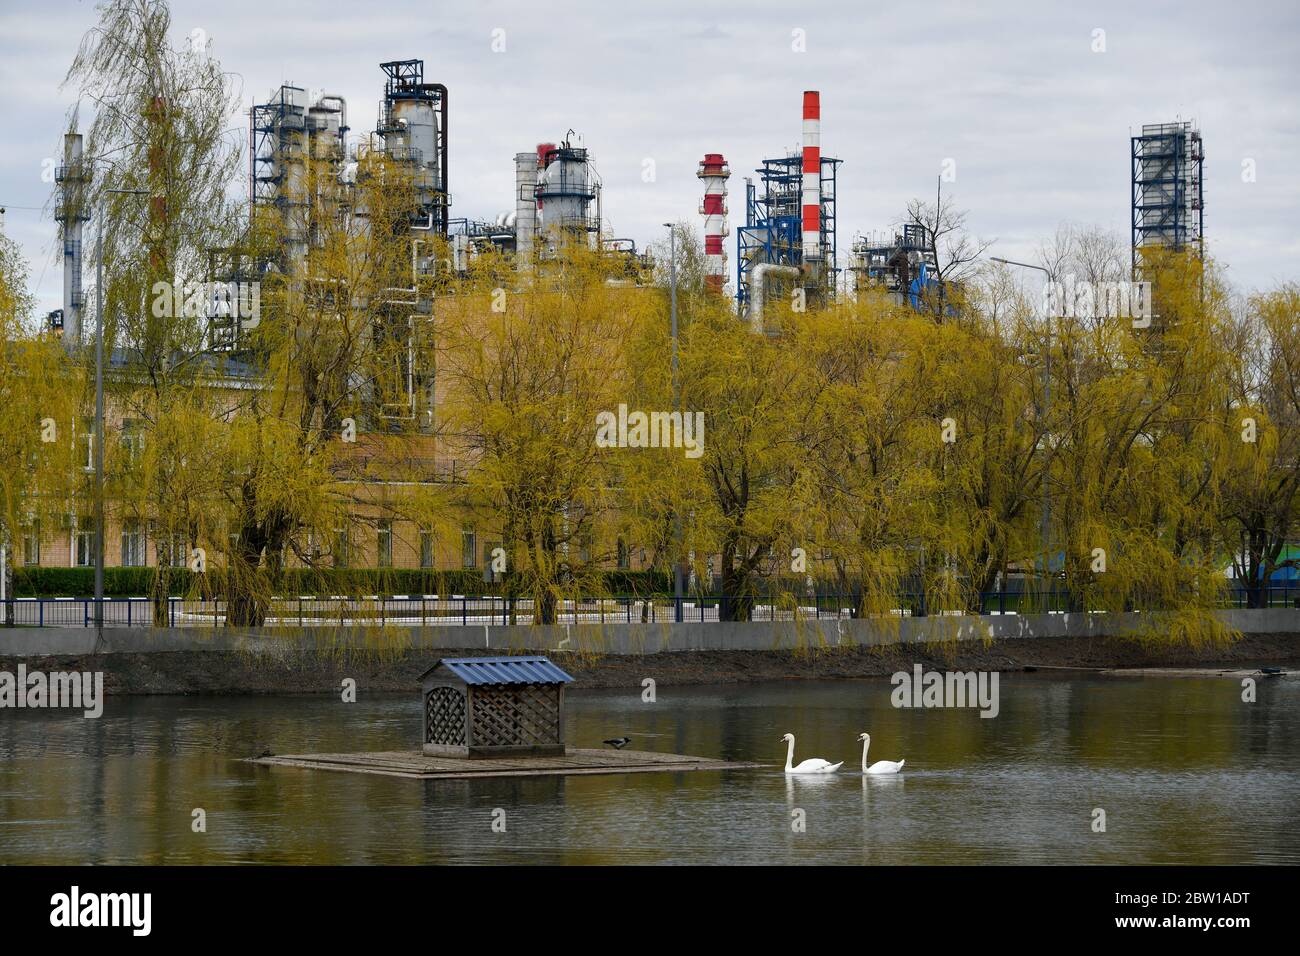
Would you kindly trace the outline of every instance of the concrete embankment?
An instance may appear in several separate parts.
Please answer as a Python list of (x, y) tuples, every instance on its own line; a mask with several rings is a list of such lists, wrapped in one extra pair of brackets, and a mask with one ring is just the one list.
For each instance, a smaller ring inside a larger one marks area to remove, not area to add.
[(109, 693), (255, 693), (336, 692), (346, 676), (369, 690), (406, 691), (417, 687), (419, 674), (442, 656), (536, 651), (551, 654), (588, 687), (635, 685), (648, 676), (664, 684), (715, 683), (790, 678), (864, 677), (889, 674), (916, 663), (956, 669), (1185, 667), (1189, 668), (1281, 666), (1300, 664), (1300, 609), (1220, 611), (1223, 621), (1244, 635), (1233, 644), (1198, 649), (1135, 639), (1139, 615), (1032, 615), (760, 623), (600, 624), (542, 627), (485, 626), (273, 629), (205, 628), (107, 628), (98, 646), (94, 629), (30, 628), (0, 629), (0, 670), (12, 671), (20, 660), (31, 670), (103, 670)]

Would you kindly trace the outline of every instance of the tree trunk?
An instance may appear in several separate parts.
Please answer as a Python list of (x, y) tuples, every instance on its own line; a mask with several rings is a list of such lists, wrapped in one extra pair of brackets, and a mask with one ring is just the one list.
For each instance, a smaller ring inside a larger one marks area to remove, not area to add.
[(166, 562), (159, 560), (151, 588), (152, 621), (155, 627), (170, 627), (170, 589), (169, 585), (170, 577), (170, 554)]
[(736, 567), (737, 543), (735, 534), (729, 534), (724, 541), (721, 557), (722, 597), (719, 613), (719, 621), (750, 621), (752, 616), (753, 598), (749, 572), (744, 568)]
[(257, 573), (264, 547), (265, 528), (256, 523), (248, 523), (241, 529), (238, 544), (230, 553), (228, 565), (225, 571), (226, 585), (226, 626), (261, 627), (265, 622), (268, 604), (267, 596), (258, 586)]
[(13, 563), (14, 555), (9, 546), (10, 539), (7, 527), (0, 526), (0, 565), (4, 577), (2, 590), (4, 597), (4, 603), (3, 626), (13, 627), (15, 623), (14, 584)]
[(990, 589), (999, 577), (999, 570), (1005, 560), (1002, 555), (997, 555), (987, 552), (982, 554), (976, 565), (977, 570), (971, 582), (974, 586), (971, 593), (967, 595), (967, 612), (980, 615), (983, 611), (983, 594)]

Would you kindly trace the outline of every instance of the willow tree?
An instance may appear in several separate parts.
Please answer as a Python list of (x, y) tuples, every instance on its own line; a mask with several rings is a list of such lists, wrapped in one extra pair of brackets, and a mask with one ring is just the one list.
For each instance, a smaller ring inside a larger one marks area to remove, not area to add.
[(937, 539), (927, 548), (926, 583), (930, 604), (946, 609), (954, 607), (979, 612), (983, 594), (1008, 575), (1012, 563), (1031, 568), (1041, 553), (1040, 516), (1043, 476), (1052, 458), (1040, 356), (1044, 339), (1024, 315), (995, 329), (976, 316), (948, 325), (929, 345), (943, 371), (934, 372), (932, 399), (940, 421), (930, 425), (925, 459), (935, 480)]
[(809, 411), (816, 398), (813, 380), (791, 334), (797, 319), (788, 306), (771, 311), (776, 335), (755, 334), (737, 320), (728, 303), (718, 298), (712, 307), (701, 309), (682, 336), (680, 373), (682, 409), (703, 414), (706, 435), (698, 465), (684, 471), (683, 498), (694, 506), (687, 517), (687, 540), (697, 555), (717, 554), (722, 595), (721, 618), (728, 620), (748, 620), (760, 590), (760, 579), (788, 568), (789, 556), (776, 553), (777, 544), (789, 541), (794, 523), (790, 506), (793, 490), (804, 483), (811, 437)]
[(231, 191), (243, 166), (243, 139), (237, 116), (241, 93), (206, 46), (189, 40), (173, 46), (171, 14), (164, 0), (107, 0), (99, 6), (100, 22), (85, 35), (63, 82), (78, 91), (69, 119), (74, 127), (84, 110), (93, 113), (84, 148), (92, 174), (86, 190), (87, 207), (104, 221), (105, 312), (111, 341), (130, 350), (132, 363), (159, 394), (167, 383), (192, 372), (206, 339), (203, 318), (158, 298), (156, 286), (184, 287), (208, 280), (208, 250), (234, 244), (242, 232), (239, 201)]
[(499, 542), (510, 594), (531, 598), (537, 623), (552, 623), (560, 600), (597, 591), (602, 586), (601, 565), (613, 556), (611, 529), (619, 487), (621, 452), (618, 441), (602, 441), (598, 429), (605, 416), (618, 416), (620, 405), (636, 408), (636, 397), (628, 387), (628, 343), (653, 302), (645, 288), (609, 281), (610, 258), (570, 242), (526, 271), (490, 254), (480, 257), (455, 292), (436, 301), (435, 322), (439, 432), (445, 450), (468, 463), (464, 481), (447, 505), (462, 520)]
[(1231, 408), (1225, 425), (1228, 466), (1222, 497), (1220, 550), (1230, 555), (1235, 577), (1244, 583), (1248, 607), (1267, 607), (1269, 582), (1277, 571), (1296, 566), (1285, 550), (1300, 519), (1300, 288), (1293, 283), (1252, 297), (1240, 315), (1230, 343), (1234, 362)]
[[(377, 151), (361, 151), (354, 176), (344, 177), (336, 156), (306, 157), (298, 202), (304, 222), (288, 223), (276, 215), (258, 215), (252, 242), (255, 249), (284, 248), (285, 229), (301, 228), (312, 237), (301, 260), (289, 259), (262, 275), (262, 319), (247, 339), (253, 375), (230, 405), (220, 447), (227, 479), (219, 490), (225, 532), (215, 544), (224, 554), (229, 623), (261, 624), (286, 562), (292, 560), (315, 572), (348, 564), (349, 523), (376, 504), (376, 479), (399, 482), (417, 477), (405, 448), (365, 438), (391, 428), (383, 410), (402, 397), (388, 391), (407, 378), (390, 374), (394, 364), (408, 362), (421, 326), (421, 300), (428, 298), (427, 280), (418, 272), (415, 253), (429, 244), (411, 237), (414, 190), (409, 166)], [(418, 424), (408, 418), (399, 424), (413, 434)]]
[(107, 382), (110, 406), (137, 434), (124, 436), (134, 449), (156, 438), (164, 455), (119, 455), (114, 491), (129, 497), (113, 502), (123, 520), (153, 521), (158, 566), (154, 587), (156, 622), (165, 623), (175, 540), (184, 539), (186, 552), (194, 541), (196, 501), (188, 492), (210, 482), (209, 474), (186, 471), (221, 466), (205, 457), (180, 453), (195, 423), (219, 420), (223, 411), (210, 386), (224, 377), (219, 364), (207, 351), (206, 308), (185, 307), (198, 301), (191, 292), (209, 279), (209, 250), (237, 243), (243, 219), (231, 190), (241, 167), (242, 140), (235, 116), (240, 94), (205, 45), (188, 40), (173, 45), (170, 10), (162, 0), (107, 0), (99, 6), (100, 22), (86, 34), (64, 80), (78, 91), (69, 121), (73, 129), (84, 111), (93, 114), (86, 136), (86, 162), (91, 172), (85, 198), (104, 243), (92, 253), (103, 262), (104, 284), (95, 291), (106, 320), (106, 349), (121, 356)]
[(1053, 542), (1063, 555), (1062, 575), (1074, 609), (1147, 611), (1145, 632), (1194, 642), (1227, 638), (1228, 633), (1210, 613), (1221, 597), (1223, 581), (1211, 535), (1223, 470), (1225, 357), (1212, 277), (1191, 257), (1171, 256), (1160, 265), (1152, 261), (1154, 317), (1112, 317), (1097, 321), (1070, 316), (1054, 319), (1051, 424), (1053, 462), (1049, 473)]
[[(0, 548), (5, 578), (3, 592), (8, 599), (13, 597), (14, 562), (32, 559), (18, 539), (39, 543), (42, 527), (55, 526), (67, 513), (76, 489), (76, 449), (87, 420), (77, 415), (81, 381), (78, 368), (67, 361), (60, 343), (47, 334), (37, 334), (30, 325), (33, 300), (27, 286), (27, 268), (15, 242), (0, 234), (0, 406), (5, 410), (0, 419)], [(3, 622), (13, 622), (13, 604), (5, 603)]]
[(861, 613), (888, 612), (895, 608), (925, 542), (920, 530), (928, 517), (924, 503), (934, 498), (935, 477), (917, 464), (938, 439), (929, 377), (921, 357), (934, 330), (933, 322), (892, 306), (883, 296), (863, 293), (849, 306), (813, 313), (794, 327), (794, 349), (808, 361), (811, 403), (807, 412), (808, 454), (803, 464), (806, 477), (791, 500), (794, 522), (789, 547), (802, 547), (810, 575), (842, 594), (856, 594)]

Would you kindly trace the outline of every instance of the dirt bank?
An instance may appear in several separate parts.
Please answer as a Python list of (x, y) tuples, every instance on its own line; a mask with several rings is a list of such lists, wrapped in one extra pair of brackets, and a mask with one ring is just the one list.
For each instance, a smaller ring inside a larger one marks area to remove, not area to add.
[[(1196, 650), (1188, 648), (1151, 648), (1120, 639), (1042, 638), (998, 641), (988, 646), (975, 642), (948, 647), (913, 645), (887, 648), (804, 651), (708, 651), (593, 658), (564, 654), (552, 655), (584, 687), (636, 687), (647, 676), (664, 685), (741, 683), (766, 680), (886, 676), (916, 663), (941, 669), (1010, 670), (1060, 668), (1094, 669), (1172, 667), (1187, 669), (1300, 665), (1300, 635), (1248, 635), (1227, 648)], [(482, 649), (388, 654), (346, 652), (322, 655), (295, 652), (272, 657), (219, 652), (171, 652), (0, 659), (0, 670), (15, 672), (20, 662), (30, 671), (103, 670), (109, 694), (208, 694), (337, 693), (342, 678), (354, 678), (361, 690), (398, 692), (414, 690), (420, 674), (443, 656), (477, 656)]]

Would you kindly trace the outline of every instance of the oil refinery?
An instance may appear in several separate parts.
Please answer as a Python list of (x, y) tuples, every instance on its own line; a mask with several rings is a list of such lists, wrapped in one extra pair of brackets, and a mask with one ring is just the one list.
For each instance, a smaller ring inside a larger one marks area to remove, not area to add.
[[(614, 237), (604, 213), (602, 183), (589, 149), (572, 127), (556, 140), (536, 143), (514, 153), (514, 192), (494, 215), (454, 215), (450, 161), (451, 97), (447, 84), (426, 80), (424, 60), (413, 58), (379, 63), (383, 83), (375, 130), (353, 137), (344, 96), (285, 83), (248, 111), (247, 196), (251, 216), (271, 216), (281, 241), (275, 255), (256, 256), (243, 249), (209, 249), (209, 280), (220, 288), (240, 290), (270, 268), (291, 275), (300, 273), (313, 240), (312, 205), (306, 170), (308, 162), (326, 163), (340, 184), (354, 183), (361, 158), (374, 152), (409, 170), (412, 187), (409, 228), (415, 282), (437, 272), (430, 239), (444, 239), (449, 251), (443, 268), (462, 274), (487, 249), (505, 253), (523, 270), (553, 255), (560, 244), (575, 243), (626, 259), (625, 282), (648, 278), (654, 261), (631, 239)], [(764, 308), (772, 296), (795, 293), (817, 303), (870, 286), (916, 310), (941, 273), (933, 233), (924, 223), (909, 222), (853, 239), (842, 267), (837, 242), (836, 190), (842, 160), (822, 153), (820, 91), (802, 92), (802, 147), (760, 161), (744, 179), (743, 220), (735, 229), (734, 275), (728, 258), (730, 165), (721, 151), (704, 152), (696, 173), (704, 189), (699, 213), (706, 287), (720, 296), (732, 285), (737, 318), (757, 333), (765, 329)], [(1151, 245), (1202, 244), (1201, 135), (1191, 123), (1147, 125), (1132, 141), (1132, 244), (1135, 270), (1141, 249)], [(68, 133), (56, 178), (59, 192), (55, 212), (63, 247), (63, 306), (48, 319), (70, 346), (80, 340), (85, 296), (82, 286), (82, 229), (87, 217), (83, 196), (87, 175), (81, 134)], [(240, 352), (241, 318), (229, 292), (214, 297), (209, 317), (209, 344), (215, 351)], [(429, 312), (432, 302), (422, 300), (418, 311)]]

